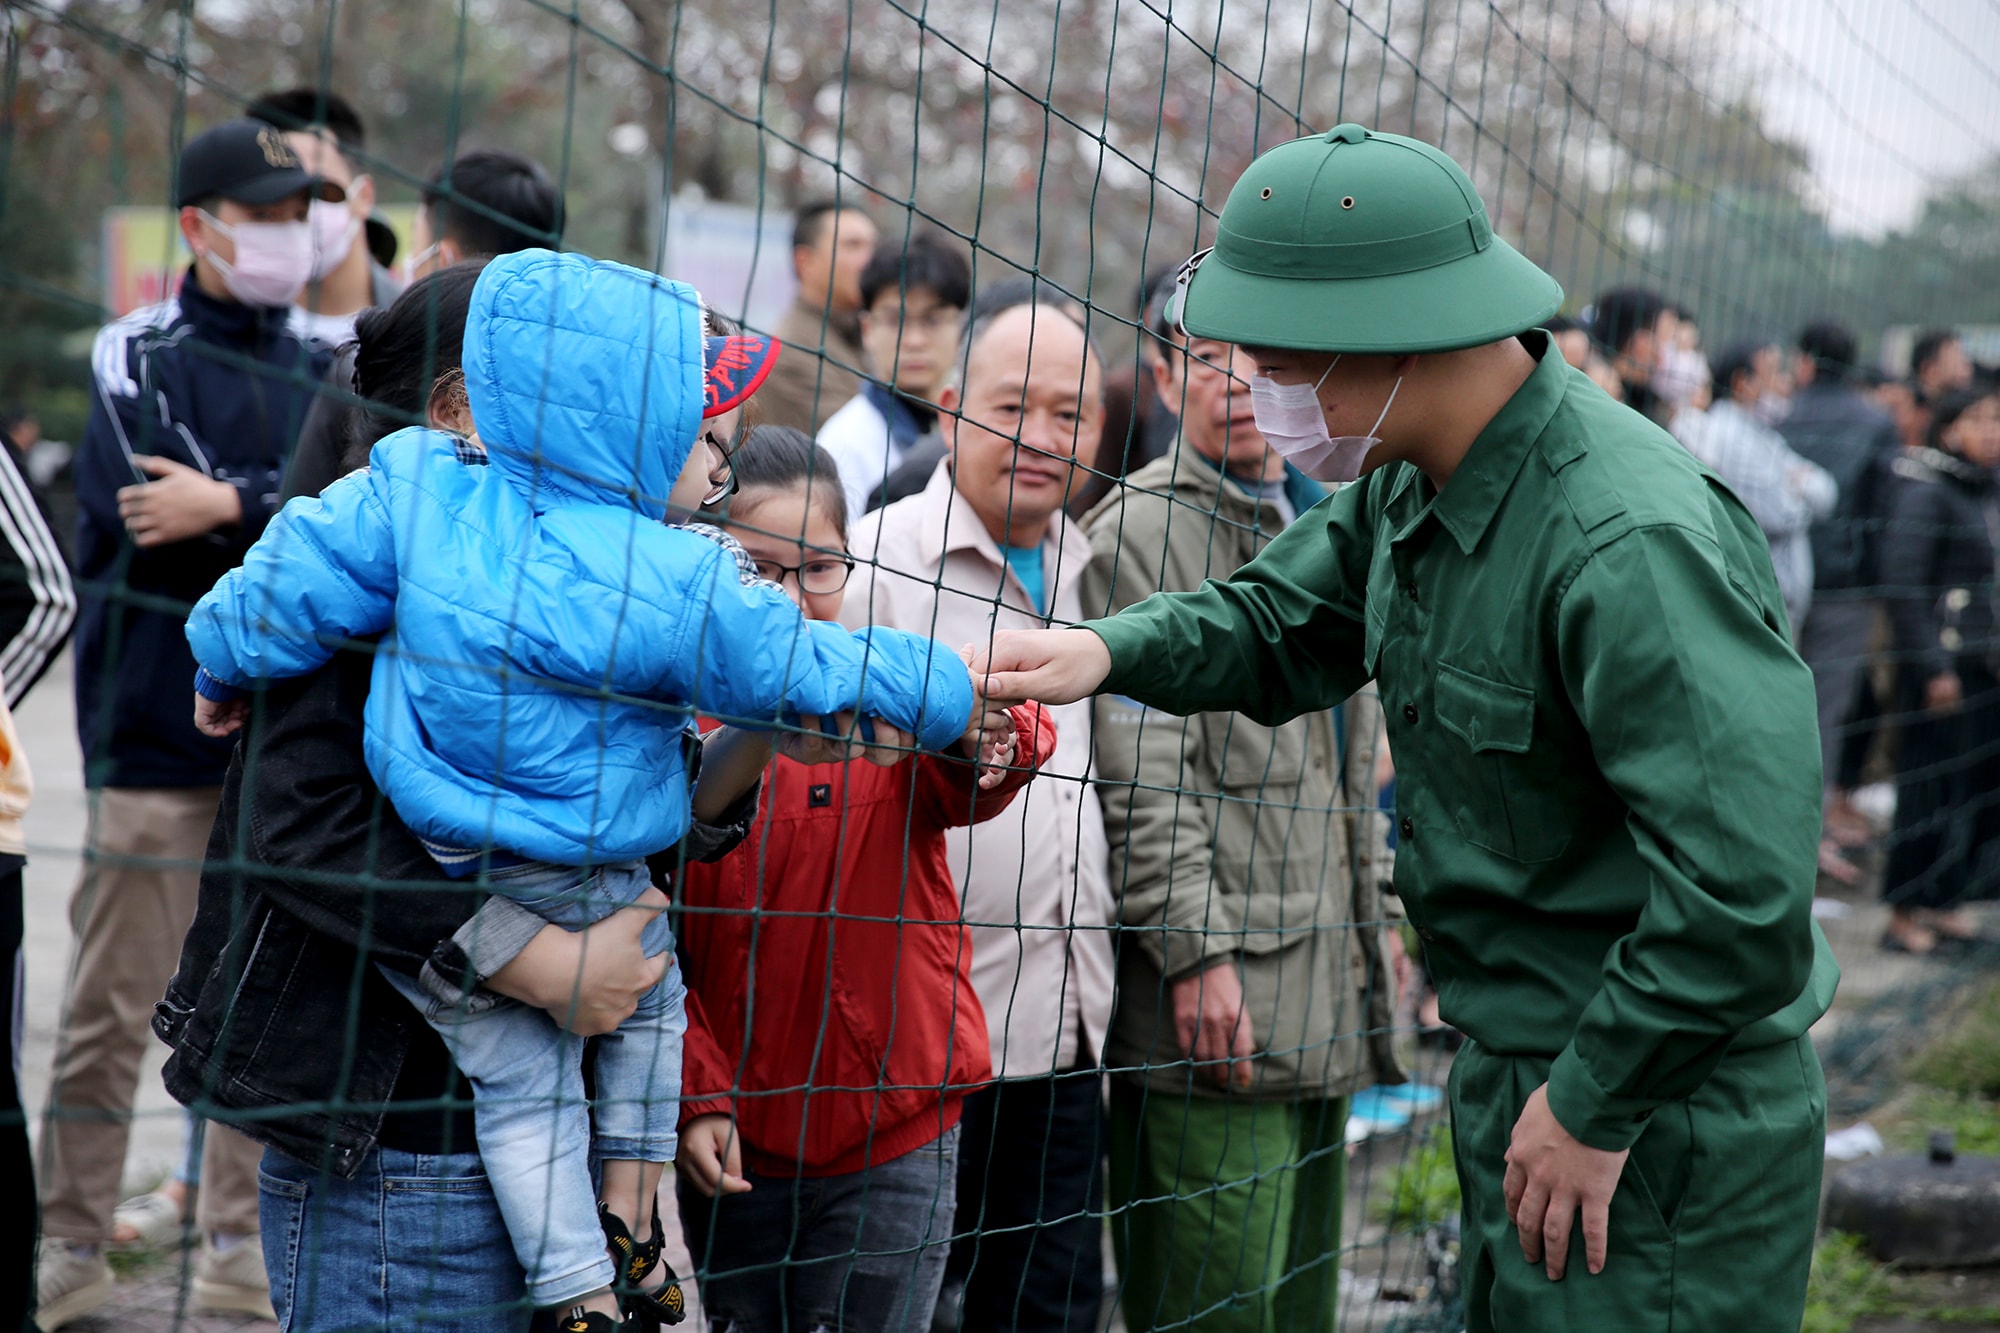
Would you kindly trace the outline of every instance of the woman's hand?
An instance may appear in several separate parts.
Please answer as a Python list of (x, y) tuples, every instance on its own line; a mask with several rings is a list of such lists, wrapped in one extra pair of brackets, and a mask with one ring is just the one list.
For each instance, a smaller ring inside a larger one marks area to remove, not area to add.
[(742, 1177), (740, 1141), (732, 1116), (717, 1113), (696, 1116), (681, 1129), (675, 1165), (677, 1172), (705, 1197), (713, 1198), (718, 1193), (743, 1193), (754, 1187)]
[(517, 956), (487, 979), (485, 988), (546, 1010), (557, 1025), (585, 1038), (611, 1032), (633, 1013), (641, 997), (660, 980), (671, 960), (670, 952), (646, 958), (639, 936), (669, 902), (658, 889), (649, 887), (630, 905), (581, 930), (571, 931), (552, 923), (544, 927)]
[(1956, 673), (1947, 671), (1934, 676), (1927, 682), (1925, 692), (1925, 704), (1928, 711), (1943, 714), (1955, 712), (1962, 701), (1962, 684)]

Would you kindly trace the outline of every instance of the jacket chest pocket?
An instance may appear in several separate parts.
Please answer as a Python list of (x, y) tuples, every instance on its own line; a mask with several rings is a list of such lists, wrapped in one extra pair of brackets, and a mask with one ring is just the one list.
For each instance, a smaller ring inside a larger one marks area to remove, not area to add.
[(1217, 759), (1219, 786), (1237, 796), (1249, 795), (1253, 799), (1267, 789), (1274, 793), (1271, 799), (1289, 803), (1305, 769), (1308, 721), (1302, 717), (1271, 728), (1239, 714), (1204, 714), (1205, 740)]
[(1440, 662), (1433, 703), (1435, 717), (1446, 734), (1432, 747), (1439, 761), (1434, 783), (1440, 802), (1450, 809), (1462, 835), (1475, 846), (1519, 862), (1552, 861), (1566, 849), (1570, 835), (1567, 812), (1539, 778), (1535, 744), (1535, 697), (1532, 690), (1473, 674)]

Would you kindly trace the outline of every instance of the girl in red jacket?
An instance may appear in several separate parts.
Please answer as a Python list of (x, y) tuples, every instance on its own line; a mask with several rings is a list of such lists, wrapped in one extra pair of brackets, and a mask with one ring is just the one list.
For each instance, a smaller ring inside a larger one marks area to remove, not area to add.
[[(927, 1329), (942, 1280), (954, 1213), (961, 1099), (992, 1076), (984, 1016), (970, 983), (970, 951), (942, 832), (999, 814), (1053, 749), (1056, 731), (1044, 712), (1029, 705), (985, 717), (963, 743), (967, 759), (870, 752), (898, 763), (802, 763), (780, 755), (767, 771), (762, 811), (742, 847), (716, 864), (687, 864), (679, 879), (681, 953), (688, 991), (679, 1158), (681, 1213), (710, 1320), (743, 1333), (827, 1327), (854, 1331)], [(795, 429), (759, 427), (733, 459), (740, 492), (730, 500), (724, 526), (813, 619), (834, 619), (853, 560), (846, 554), (846, 510), (833, 459)], [(876, 722), (877, 745), (911, 745)]]

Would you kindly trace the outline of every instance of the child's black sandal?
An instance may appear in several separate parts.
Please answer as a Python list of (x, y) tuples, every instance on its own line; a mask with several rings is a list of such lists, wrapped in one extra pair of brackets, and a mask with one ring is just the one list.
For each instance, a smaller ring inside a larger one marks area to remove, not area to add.
[[(600, 1219), (609, 1248), (617, 1258), (621, 1269), (613, 1290), (627, 1319), (637, 1319), (644, 1333), (682, 1322), (685, 1316), (685, 1299), (676, 1274), (662, 1261), (662, 1226), (656, 1203), (650, 1240), (643, 1243), (635, 1241), (624, 1221), (600, 1203)], [(654, 1290), (641, 1290), (637, 1284), (657, 1268), (665, 1268), (666, 1282)]]

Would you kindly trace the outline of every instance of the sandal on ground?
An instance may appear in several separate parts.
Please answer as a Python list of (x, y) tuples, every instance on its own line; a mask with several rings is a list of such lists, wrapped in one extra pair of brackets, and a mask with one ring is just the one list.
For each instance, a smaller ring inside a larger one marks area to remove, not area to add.
[[(619, 1275), (612, 1288), (628, 1321), (636, 1318), (643, 1333), (651, 1333), (663, 1325), (679, 1324), (685, 1317), (685, 1298), (677, 1276), (662, 1260), (662, 1223), (655, 1203), (651, 1238), (643, 1243), (635, 1241), (625, 1222), (600, 1203), (600, 1220), (609, 1249), (619, 1265)], [(665, 1269), (664, 1285), (643, 1290), (638, 1283), (657, 1269)]]
[(1846, 858), (1832, 839), (1823, 839), (1819, 845), (1817, 871), (1840, 885), (1851, 887), (1859, 883), (1861, 876), (1861, 869)]
[(1940, 941), (1925, 928), (1918, 927), (1909, 934), (1921, 937), (1928, 937), (1928, 943), (1920, 943), (1916, 940), (1892, 931), (1885, 931), (1880, 940), (1880, 947), (1884, 952), (1898, 953), (1919, 957), (1927, 957), (1936, 954)]
[(107, 1247), (114, 1252), (159, 1250), (178, 1246), (183, 1237), (184, 1225), (183, 1205), (162, 1192), (152, 1191), (126, 1200), (117, 1205), (113, 1215), (114, 1227), (129, 1226), (138, 1234), (128, 1240), (112, 1240)]

